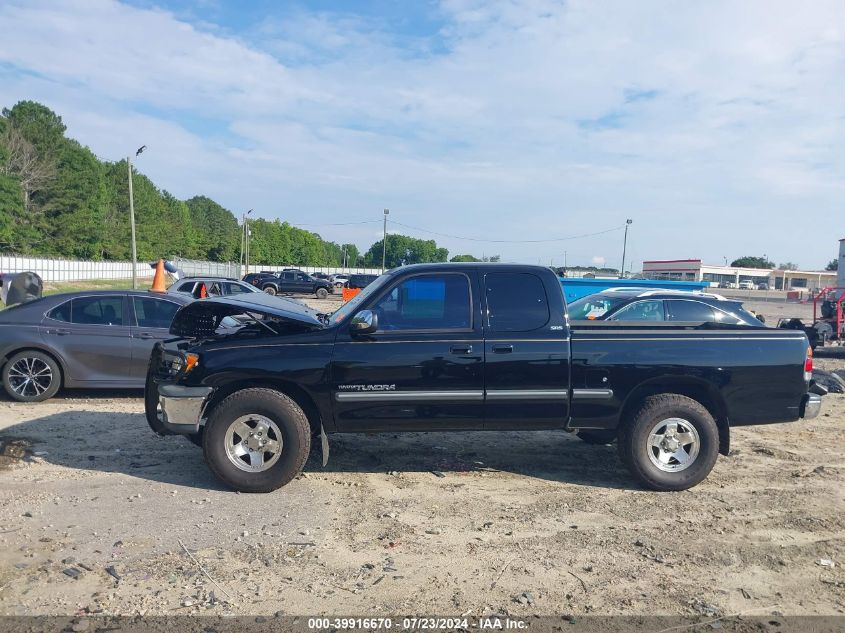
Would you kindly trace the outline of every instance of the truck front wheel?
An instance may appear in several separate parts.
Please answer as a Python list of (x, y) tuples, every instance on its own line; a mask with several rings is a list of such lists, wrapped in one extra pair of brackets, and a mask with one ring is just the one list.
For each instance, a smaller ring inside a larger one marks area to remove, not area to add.
[(316, 290), (315, 294), (318, 299), (325, 299), (328, 295), (328, 291), (325, 287), (321, 287)]
[(707, 477), (717, 460), (719, 445), (719, 432), (715, 421), (707, 409), (697, 401), (679, 394), (660, 394), (646, 398), (630, 422), (623, 425), (618, 437), (618, 448), (621, 459), (632, 474), (646, 487), (660, 491), (677, 491), (691, 488)]
[(285, 485), (301, 472), (310, 451), (310, 426), (305, 413), (291, 398), (275, 390), (263, 388), (251, 388), (235, 392), (213, 408), (203, 433), (203, 451), (209, 467), (218, 478), (233, 489), (243, 492), (270, 492)]

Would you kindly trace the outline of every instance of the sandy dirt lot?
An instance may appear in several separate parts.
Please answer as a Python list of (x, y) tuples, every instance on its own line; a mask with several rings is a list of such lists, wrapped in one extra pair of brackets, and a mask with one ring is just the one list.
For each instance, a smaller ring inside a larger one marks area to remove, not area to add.
[[(237, 494), (222, 488), (207, 470), (200, 449), (181, 437), (158, 438), (147, 428), (139, 392), (67, 392), (44, 404), (0, 403), (0, 614), (339, 614), (559, 614), (788, 615), (845, 614), (845, 396), (829, 395), (820, 418), (806, 422), (734, 429), (730, 457), (721, 457), (708, 480), (688, 492), (664, 494), (638, 490), (622, 467), (613, 446), (590, 446), (563, 432), (332, 436), (330, 464), (323, 470), (315, 450), (303, 476), (269, 496)], [(843, 355), (835, 351), (816, 361), (826, 369), (845, 368)]]
[[(323, 470), (314, 454), (304, 475), (270, 496), (236, 494), (221, 488), (206, 469), (200, 450), (182, 438), (156, 438), (147, 428), (137, 394), (64, 396), (35, 406), (0, 402), (3, 469), (0, 473), (0, 614), (338, 613), (551, 614), (563, 613), (717, 615), (725, 613), (840, 614), (845, 612), (845, 471), (845, 396), (827, 396), (823, 415), (812, 421), (734, 430), (732, 456), (722, 457), (708, 480), (690, 491), (672, 494), (649, 493), (632, 486), (612, 447), (592, 447), (563, 432), (333, 436), (330, 466)], [(181, 547), (180, 540), (220, 585), (213, 584)]]

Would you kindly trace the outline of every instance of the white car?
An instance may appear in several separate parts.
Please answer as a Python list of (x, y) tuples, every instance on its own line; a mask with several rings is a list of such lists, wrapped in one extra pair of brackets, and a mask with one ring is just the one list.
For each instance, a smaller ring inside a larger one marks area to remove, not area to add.
[(754, 282), (750, 281), (740, 281), (739, 284), (739, 288), (742, 289), (752, 290), (756, 288)]
[(348, 276), (343, 274), (338, 274), (330, 277), (329, 281), (337, 288), (341, 288), (345, 286), (348, 282)]

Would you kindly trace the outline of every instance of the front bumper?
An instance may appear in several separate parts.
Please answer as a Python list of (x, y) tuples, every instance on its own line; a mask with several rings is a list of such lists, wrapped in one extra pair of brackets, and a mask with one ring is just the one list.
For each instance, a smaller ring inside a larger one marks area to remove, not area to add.
[(177, 434), (193, 434), (198, 433), (202, 414), (206, 400), (213, 390), (211, 387), (190, 387), (174, 384), (162, 384), (157, 386), (160, 409), (160, 422), (169, 432)]
[(815, 393), (808, 393), (803, 397), (800, 409), (800, 417), (804, 419), (812, 419), (817, 417), (820, 413), (822, 401), (822, 396)]

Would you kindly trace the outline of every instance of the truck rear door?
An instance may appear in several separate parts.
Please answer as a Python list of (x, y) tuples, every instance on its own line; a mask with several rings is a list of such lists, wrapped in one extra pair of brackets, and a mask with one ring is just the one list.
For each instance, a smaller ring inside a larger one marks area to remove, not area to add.
[[(562, 290), (551, 272), (546, 280), (531, 272), (509, 272), (504, 270), (483, 274), (481, 281), (484, 288), (485, 364), (485, 428), (523, 428), (528, 429), (565, 427), (569, 412), (570, 354)], [(548, 287), (553, 282), (557, 287)]]

